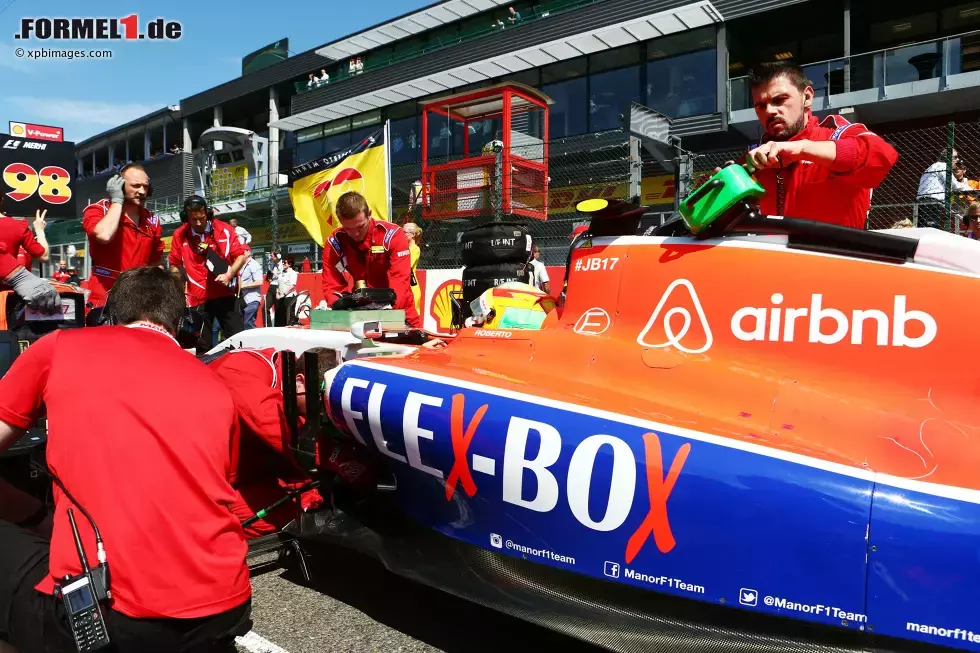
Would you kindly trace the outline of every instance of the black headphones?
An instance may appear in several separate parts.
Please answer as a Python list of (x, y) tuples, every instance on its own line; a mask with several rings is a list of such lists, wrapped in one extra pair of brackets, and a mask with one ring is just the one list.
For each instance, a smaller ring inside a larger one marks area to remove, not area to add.
[[(124, 172), (133, 167), (138, 167), (143, 168), (138, 164), (134, 163), (130, 163), (122, 167), (116, 174), (122, 178)], [(146, 194), (146, 198), (152, 197), (152, 183), (148, 181)]]
[(87, 327), (113, 326), (119, 323), (114, 313), (114, 309), (112, 288), (106, 294), (105, 300), (102, 306), (92, 308), (84, 320)]
[(188, 219), (188, 210), (201, 208), (205, 209), (208, 221), (214, 220), (214, 212), (213, 208), (209, 206), (206, 199), (198, 195), (194, 194), (186, 198), (183, 204), (183, 209), (178, 213), (182, 223), (186, 223)]

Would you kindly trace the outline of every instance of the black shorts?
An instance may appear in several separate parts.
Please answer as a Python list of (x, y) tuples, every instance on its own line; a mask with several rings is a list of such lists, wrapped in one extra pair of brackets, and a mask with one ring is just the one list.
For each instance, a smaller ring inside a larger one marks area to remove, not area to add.
[[(8, 642), (22, 653), (73, 653), (76, 649), (61, 600), (38, 592), (33, 588), (47, 575), (49, 542), (36, 534), (0, 520), (0, 640)], [(245, 635), (251, 628), (251, 599), (238, 607), (214, 616), (191, 619), (133, 619), (111, 609), (103, 611), (112, 646), (105, 650), (120, 653), (215, 652), (235, 652), (234, 637)]]

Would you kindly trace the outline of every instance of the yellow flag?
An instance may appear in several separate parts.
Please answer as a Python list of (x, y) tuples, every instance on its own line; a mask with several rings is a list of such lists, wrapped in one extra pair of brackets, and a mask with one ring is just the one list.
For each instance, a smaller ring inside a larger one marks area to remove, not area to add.
[(339, 197), (349, 191), (357, 191), (365, 197), (375, 219), (389, 220), (387, 170), (383, 127), (376, 132), (349, 148), (295, 167), (289, 171), (289, 194), (295, 217), (306, 229), (313, 240), (323, 247), (327, 237), (340, 225), (335, 212), (335, 206)]

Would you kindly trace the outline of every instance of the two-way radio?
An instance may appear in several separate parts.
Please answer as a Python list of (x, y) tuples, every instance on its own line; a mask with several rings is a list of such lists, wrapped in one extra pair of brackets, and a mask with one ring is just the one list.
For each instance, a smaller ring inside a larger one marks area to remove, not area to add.
[(75, 642), (77, 650), (81, 653), (100, 650), (108, 646), (110, 642), (100, 602), (108, 602), (111, 598), (109, 567), (101, 534), (93, 518), (67, 490), (59, 478), (44, 466), (31, 460), (31, 466), (48, 475), (61, 490), (65, 497), (80, 510), (89, 522), (95, 535), (97, 549), (98, 565), (94, 568), (89, 567), (72, 508), (68, 508), (67, 513), (75, 542), (81, 568), (81, 573), (73, 577), (66, 574), (61, 581), (55, 583), (55, 593), (62, 601)]
[(68, 617), (68, 622), (74, 638), (77, 650), (81, 652), (98, 651), (108, 646), (110, 642), (98, 598), (99, 590), (94, 575), (89, 567), (74, 517), (73, 511), (70, 507), (67, 512), (82, 569), (81, 573), (73, 577), (65, 575), (63, 581), (55, 586), (56, 593), (61, 599)]

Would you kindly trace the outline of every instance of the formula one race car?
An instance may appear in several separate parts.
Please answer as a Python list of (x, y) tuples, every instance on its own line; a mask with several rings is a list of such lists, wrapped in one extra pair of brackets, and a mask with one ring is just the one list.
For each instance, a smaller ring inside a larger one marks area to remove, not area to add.
[(346, 527), (322, 515), (307, 515), (296, 524), (301, 536), (336, 542), (374, 554), (393, 571), (480, 603), (616, 651), (735, 651), (980, 650), (980, 419), (976, 415), (980, 376), (968, 333), (980, 320), (980, 307), (969, 299), (980, 292), (980, 243), (931, 229), (874, 232), (758, 214), (749, 184), (728, 198), (723, 184), (695, 192), (676, 217), (649, 236), (635, 235), (643, 208), (602, 201), (588, 207), (593, 223), (572, 243), (562, 315), (532, 328), (463, 328), (442, 348), (390, 343), (379, 324), (356, 323), (348, 333), (293, 329), (247, 331), (221, 345), (273, 346), (298, 352), (326, 344), (344, 352), (345, 363), (325, 373), (325, 409), (335, 428), (359, 444), (391, 478), (386, 490), (352, 497), (345, 505)]

